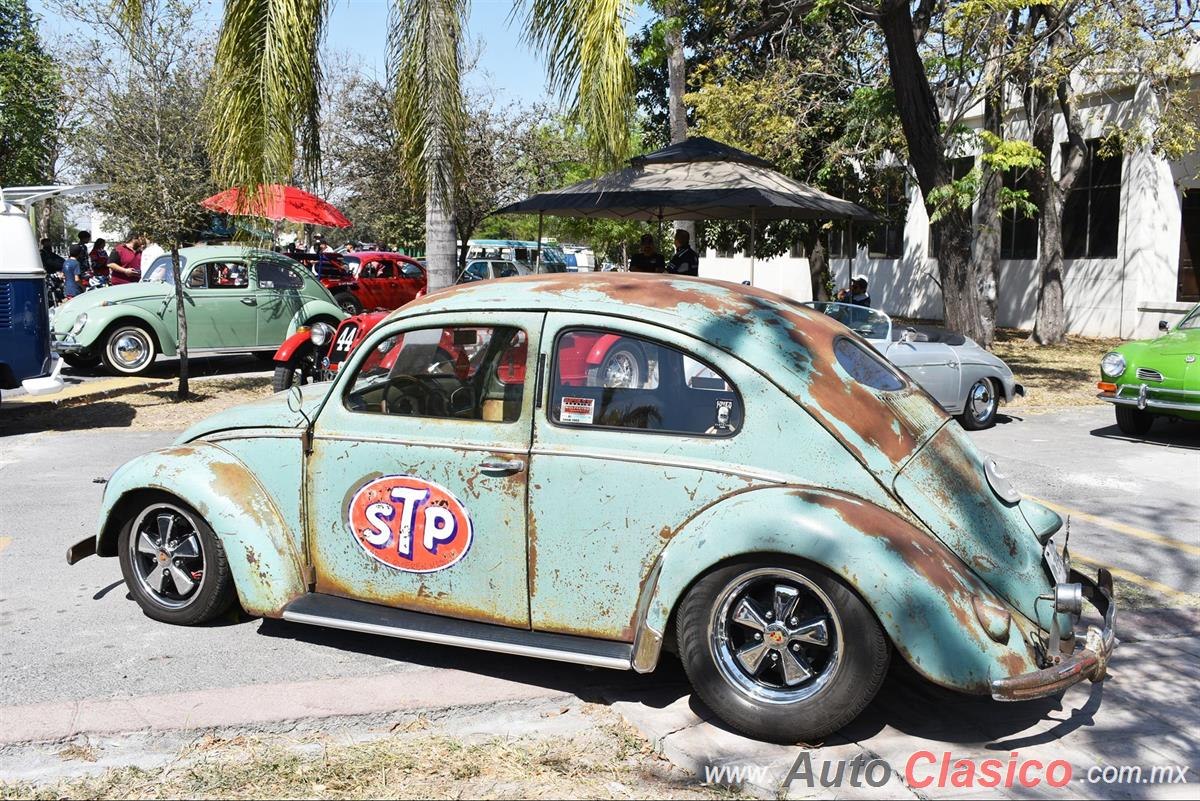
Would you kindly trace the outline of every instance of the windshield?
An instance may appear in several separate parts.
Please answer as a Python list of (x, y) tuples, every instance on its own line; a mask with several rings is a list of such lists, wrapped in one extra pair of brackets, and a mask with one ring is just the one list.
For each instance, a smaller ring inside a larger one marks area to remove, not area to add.
[(1177, 326), (1178, 329), (1200, 329), (1200, 305), (1196, 305), (1184, 318)]
[[(149, 269), (144, 272), (141, 281), (146, 282), (155, 282), (173, 284), (172, 257), (168, 254), (164, 254), (153, 261)], [(180, 268), (182, 273), (187, 263), (186, 257), (179, 255)]]
[(864, 338), (871, 340), (883, 340), (889, 337), (890, 319), (884, 314), (868, 307), (849, 304), (826, 302), (810, 302), (805, 305), (832, 317)]

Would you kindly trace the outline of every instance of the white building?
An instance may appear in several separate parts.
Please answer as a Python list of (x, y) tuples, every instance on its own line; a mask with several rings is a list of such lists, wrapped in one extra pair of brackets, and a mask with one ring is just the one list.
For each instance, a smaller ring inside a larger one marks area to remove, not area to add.
[[(1200, 298), (1197, 286), (1200, 258), (1200, 147), (1186, 158), (1172, 163), (1143, 148), (1106, 162), (1094, 154), (1092, 180), (1082, 180), (1064, 212), (1065, 306), (1069, 333), (1091, 336), (1145, 337), (1155, 334), (1159, 319), (1175, 320)], [(876, 235), (869, 249), (834, 239), (830, 246), (831, 268), (836, 286), (847, 286), (851, 275), (866, 274), (874, 306), (894, 315), (938, 319), (943, 315), (935, 260), (930, 253), (932, 232), (918, 187), (911, 180), (898, 184), (897, 206), (908, 209), (902, 224), (888, 235)], [(1038, 286), (1036, 222), (1008, 214), (1002, 223), (1003, 236), (997, 324), (1026, 329), (1033, 327)], [(1138, 125), (1155, 100), (1143, 87), (1083, 97), (1079, 105), (1087, 140), (1096, 142), (1109, 124)], [(755, 262), (755, 284), (800, 300), (812, 299), (807, 259), (787, 255)], [(719, 254), (707, 249), (700, 261), (700, 275), (741, 282), (750, 278), (750, 259), (744, 254)], [(1059, 142), (1067, 141), (1062, 117), (1055, 122)], [(1024, 122), (1019, 116), (1008, 121), (1016, 136)], [(1060, 174), (1061, 152), (1055, 152), (1052, 169)], [(982, 126), (981, 115), (965, 120), (972, 128)], [(970, 169), (974, 156), (955, 168)], [(1192, 84), (1200, 92), (1200, 70)]]

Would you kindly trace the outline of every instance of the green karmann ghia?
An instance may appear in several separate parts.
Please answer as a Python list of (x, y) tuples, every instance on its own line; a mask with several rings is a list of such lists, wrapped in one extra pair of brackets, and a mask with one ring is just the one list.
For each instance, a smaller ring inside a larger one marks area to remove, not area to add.
[(1172, 329), (1163, 321), (1158, 324), (1163, 334), (1155, 339), (1129, 342), (1121, 345), (1103, 357), (1100, 366), (1102, 375), (1099, 398), (1115, 405), (1116, 420), (1121, 431), (1130, 436), (1144, 436), (1150, 429), (1156, 417), (1173, 417), (1185, 420), (1200, 421), (1200, 332), (1200, 303)]
[[(180, 625), (209, 621), (237, 602), (251, 615), (638, 672), (654, 671), (664, 647), (677, 652), (699, 697), (729, 725), (765, 740), (811, 742), (853, 721), (879, 689), (892, 657), (941, 686), (1009, 701), (1052, 695), (1083, 679), (1101, 680), (1115, 642), (1111, 576), (1085, 577), (1052, 539), (1063, 523), (1053, 511), (1022, 497), (935, 401), (880, 357), (866, 341), (830, 317), (768, 292), (719, 281), (594, 272), (475, 282), (416, 300), (382, 320), (351, 353), (334, 379), (223, 412), (185, 432), (174, 445), (136, 458), (113, 474), (106, 486), (98, 532), (70, 548), (68, 562), (94, 554), (118, 558), (131, 595), (151, 618)], [(628, 370), (583, 370), (595, 349), (625, 354)], [(1104, 620), (1077, 640), (1073, 623), (1087, 598)]]
[[(272, 251), (234, 246), (205, 246), (180, 249), (189, 354), (254, 352), (270, 357), (284, 340), (302, 326), (310, 326), (318, 322), (336, 323), (346, 316), (331, 295), (300, 263)], [(88, 369), (102, 362), (108, 370), (119, 375), (138, 375), (150, 370), (158, 354), (177, 355), (177, 317), (171, 255), (165, 254), (143, 269), (142, 281), (89, 291), (59, 306), (52, 320), (54, 348), (69, 365)]]

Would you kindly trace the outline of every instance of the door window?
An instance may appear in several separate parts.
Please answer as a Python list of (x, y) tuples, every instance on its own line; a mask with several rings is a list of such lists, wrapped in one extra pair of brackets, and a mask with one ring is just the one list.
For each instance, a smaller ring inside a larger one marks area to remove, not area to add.
[(304, 283), (303, 277), (288, 266), (279, 262), (271, 261), (262, 261), (257, 266), (258, 286), (263, 289), (300, 289)]
[(414, 279), (419, 279), (423, 277), (423, 272), (419, 265), (408, 262), (401, 262), (400, 265), (401, 275), (406, 278)]
[(249, 284), (247, 266), (240, 262), (210, 262), (196, 268), (189, 277), (188, 282), (189, 288), (230, 289), (245, 289)]
[(351, 411), (388, 415), (447, 418), (492, 422), (514, 422), (519, 419), (524, 388), (527, 339), (524, 331), (511, 327), (448, 327), (408, 331), (383, 340), (363, 360), (347, 391), (345, 403)]
[(555, 348), (554, 383), (549, 419), (562, 426), (613, 428), (708, 436), (730, 436), (742, 426), (743, 406), (735, 387), (711, 365), (678, 349), (644, 339), (591, 329), (576, 329), (560, 334)]

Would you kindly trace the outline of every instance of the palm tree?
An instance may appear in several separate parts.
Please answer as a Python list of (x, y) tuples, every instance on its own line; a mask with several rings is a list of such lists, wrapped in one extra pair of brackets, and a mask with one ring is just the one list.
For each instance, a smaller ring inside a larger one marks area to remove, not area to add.
[[(300, 164), (301, 178), (315, 185), (320, 151), (318, 121), (321, 68), (318, 51), (330, 5), (329, 0), (226, 0), (208, 111), (214, 121), (210, 145), (216, 181), (221, 185), (249, 187), (292, 179), (295, 164)], [(431, 289), (448, 285), (454, 278), (453, 185), (463, 169), (463, 109), (460, 72), (463, 24), (467, 16), (469, 0), (394, 0), (388, 34), (391, 77), (395, 93), (395, 119), (400, 132), (408, 180), (426, 192), (427, 254)], [(624, 28), (633, 0), (528, 0), (523, 8), (515, 6), (510, 19), (523, 27), (522, 39), (545, 55), (552, 88), (569, 103), (587, 139), (597, 170), (622, 162), (629, 155), (628, 122), (633, 110), (633, 76)], [(130, 20), (140, 17), (144, 0), (118, 0), (122, 13)]]

